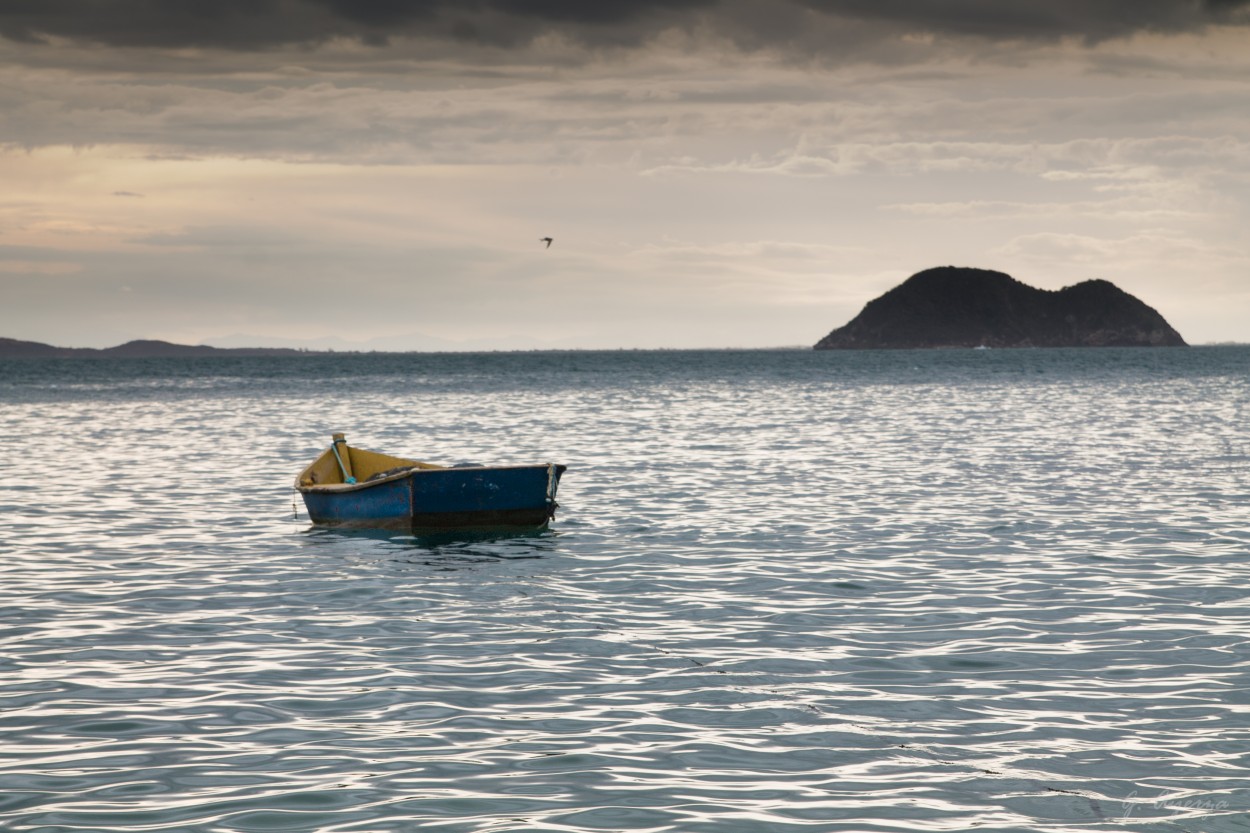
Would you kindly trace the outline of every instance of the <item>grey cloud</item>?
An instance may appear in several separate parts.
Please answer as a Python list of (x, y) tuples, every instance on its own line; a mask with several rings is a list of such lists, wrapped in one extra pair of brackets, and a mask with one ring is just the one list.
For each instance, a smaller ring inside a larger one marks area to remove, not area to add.
[(319, 44), (339, 37), (377, 45), (396, 37), (509, 46), (525, 45), (550, 32), (590, 46), (633, 46), (669, 29), (714, 32), (750, 47), (771, 46), (819, 50), (822, 45), (840, 48), (846, 43), (836, 33), (844, 26), (861, 33), (954, 35), (997, 40), (1051, 40), (1066, 37), (1097, 41), (1144, 31), (1180, 32), (1226, 22), (1245, 23), (1250, 0), (1021, 0), (1005, 3), (1000, 0), (727, 0), (351, 0), (113, 0), (18, 0), (0, 5), (0, 35), (13, 41), (38, 42), (54, 37), (113, 46), (178, 48), (199, 47), (243, 51), (279, 46)]
[(712, 5), (716, 0), (619, 0), (591, 3), (550, 0), (334, 0), (215, 0), (209, 4), (191, 0), (113, 0), (107, 4), (91, 0), (21, 0), (0, 5), (0, 36), (19, 42), (38, 42), (54, 36), (113, 46), (178, 48), (193, 47), (251, 50), (283, 45), (314, 44), (338, 38), (354, 39), (370, 44), (381, 44), (396, 36), (424, 37), (509, 45), (524, 42), (545, 31), (568, 30), (581, 41), (635, 41), (672, 24), (673, 19), (700, 7)]
[(981, 36), (997, 39), (1076, 37), (1097, 40), (1145, 31), (1184, 31), (1215, 23), (1237, 19), (1239, 11), (1250, 4), (1243, 0), (1143, 0), (1048, 0), (1004, 3), (1000, 0), (946, 0), (936, 3), (925, 0), (804, 0), (805, 4), (819, 11), (853, 18), (888, 20), (910, 30)]

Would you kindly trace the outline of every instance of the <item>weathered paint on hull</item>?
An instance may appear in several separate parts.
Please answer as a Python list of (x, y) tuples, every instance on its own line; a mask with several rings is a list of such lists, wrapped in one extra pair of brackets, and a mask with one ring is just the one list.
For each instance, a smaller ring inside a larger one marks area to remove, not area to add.
[(556, 486), (566, 466), (554, 465), (506, 467), (468, 467), (414, 471), (402, 477), (373, 484), (365, 483), (350, 489), (300, 488), (312, 522), (326, 526), (407, 529), (542, 528), (554, 514)]

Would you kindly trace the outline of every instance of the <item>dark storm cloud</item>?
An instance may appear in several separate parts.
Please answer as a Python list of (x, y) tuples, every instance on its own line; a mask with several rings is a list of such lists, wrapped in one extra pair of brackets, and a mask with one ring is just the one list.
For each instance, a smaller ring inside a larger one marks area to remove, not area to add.
[(715, 5), (715, 0), (606, 0), (602, 2), (560, 2), (556, 0), (212, 0), (110, 0), (20, 0), (0, 4), (0, 36), (19, 42), (34, 42), (59, 37), (114, 46), (163, 47), (211, 47), (243, 50), (294, 44), (313, 44), (336, 38), (350, 38), (379, 44), (399, 35), (501, 43), (521, 42), (546, 31), (569, 30), (576, 38), (590, 42), (643, 39), (656, 30), (672, 26), (691, 10)]
[(591, 46), (637, 44), (662, 31), (674, 28), (720, 32), (753, 46), (811, 44), (809, 27), (837, 26), (840, 22), (882, 24), (891, 32), (970, 36), (994, 39), (1049, 39), (1072, 37), (1094, 41), (1145, 31), (1180, 32), (1224, 22), (1245, 22), (1248, 0), (905, 0), (550, 0), (197, 0), (10, 0), (0, 5), (0, 35), (13, 41), (38, 42), (53, 37), (113, 46), (181, 48), (200, 47), (246, 50), (285, 45), (314, 44), (341, 37), (379, 45), (394, 37), (420, 37), (504, 45), (524, 44), (539, 35), (555, 32)]
[(1239, 11), (1250, 4), (1250, 0), (1024, 0), (1018, 3), (999, 0), (864, 0), (801, 0), (806, 6), (825, 13), (859, 19), (889, 21), (908, 31), (970, 35), (1000, 39), (1077, 37), (1089, 40), (1098, 40), (1145, 31), (1184, 31), (1235, 19)]

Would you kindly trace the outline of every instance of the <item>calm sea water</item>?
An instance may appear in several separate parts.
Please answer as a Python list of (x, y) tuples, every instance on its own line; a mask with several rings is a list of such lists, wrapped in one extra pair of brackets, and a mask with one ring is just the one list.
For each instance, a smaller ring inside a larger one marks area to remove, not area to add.
[[(8, 831), (803, 831), (1250, 831), (1250, 347), (1166, 350), (625, 352), (0, 363), (0, 829)], [(337, 429), (359, 446), (438, 462), (567, 463), (553, 529), (537, 536), (462, 539), (313, 530), (290, 483)]]

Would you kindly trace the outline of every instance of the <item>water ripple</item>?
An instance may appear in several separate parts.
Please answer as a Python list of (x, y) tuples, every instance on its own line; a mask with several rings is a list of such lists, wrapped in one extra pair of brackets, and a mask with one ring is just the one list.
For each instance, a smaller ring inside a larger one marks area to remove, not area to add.
[[(1178, 351), (997, 351), (828, 355), (802, 352), (356, 357), (309, 360), (9, 363), (0, 367), (1, 437), (23, 465), (0, 485), (0, 827), (15, 831), (623, 831), (1250, 831), (1250, 351), (1243, 347)], [(426, 536), (310, 529), (288, 483), (336, 428), (362, 444), (436, 460), (560, 461), (570, 464), (554, 529), (530, 536)]]

